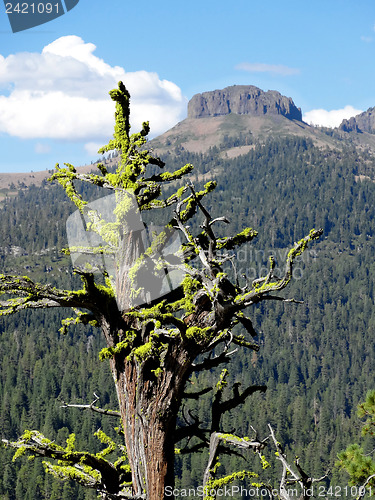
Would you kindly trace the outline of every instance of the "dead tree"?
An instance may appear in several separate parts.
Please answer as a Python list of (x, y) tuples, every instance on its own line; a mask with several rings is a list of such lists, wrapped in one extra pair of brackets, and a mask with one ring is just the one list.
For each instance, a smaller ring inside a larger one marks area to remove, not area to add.
[[(185, 393), (186, 383), (193, 370), (205, 370), (227, 362), (231, 355), (231, 345), (258, 350), (253, 338), (255, 333), (250, 319), (244, 315), (244, 310), (262, 301), (294, 301), (277, 296), (291, 281), (294, 260), (304, 252), (309, 242), (320, 237), (322, 230), (313, 230), (293, 246), (288, 253), (283, 276), (275, 277), (272, 258), (268, 274), (242, 287), (225, 272), (225, 264), (234, 258), (230, 251), (256, 237), (257, 232), (249, 227), (230, 237), (217, 237), (216, 228), (228, 222), (224, 217), (213, 218), (203, 205), (203, 200), (216, 186), (212, 180), (200, 190), (182, 180), (194, 167), (188, 164), (174, 172), (155, 172), (155, 168), (163, 169), (164, 163), (145, 148), (149, 127), (145, 122), (141, 132), (130, 135), (129, 114), (129, 95), (121, 81), (118, 88), (109, 92), (116, 105), (114, 138), (98, 152), (119, 151), (119, 162), (116, 172), (109, 172), (103, 164), (97, 165), (99, 173), (81, 174), (71, 165), (57, 169), (51, 178), (61, 184), (84, 220), (85, 232), (99, 236), (100, 243), (71, 246), (70, 253), (88, 258), (84, 266), (77, 261), (75, 272), (79, 274), (83, 285), (81, 290), (64, 290), (36, 283), (27, 277), (0, 275), (0, 291), (6, 296), (1, 303), (1, 314), (12, 314), (25, 309), (70, 307), (76, 316), (64, 320), (64, 328), (71, 323), (88, 323), (98, 326), (104, 336), (107, 346), (101, 353), (101, 359), (108, 358), (116, 388), (124, 435), (123, 458), (115, 463), (87, 452), (76, 452), (72, 442), (61, 448), (37, 434), (27, 433), (15, 443), (6, 443), (21, 450), (60, 460), (60, 468), (50, 464), (46, 467), (60, 477), (70, 477), (101, 492), (104, 498), (144, 498), (158, 500), (165, 498), (165, 487), (174, 485), (175, 436), (185, 437), (197, 430), (194, 426), (180, 431), (176, 430), (176, 421)], [(115, 201), (112, 220), (108, 220), (99, 205), (87, 203), (75, 188), (78, 181), (90, 183), (107, 190)], [(173, 213), (162, 229), (151, 237), (141, 218), (143, 211), (161, 210), (173, 207)], [(187, 224), (197, 212), (203, 216), (200, 233), (194, 235)], [(233, 394), (232, 407), (238, 406), (253, 391), (249, 389), (242, 394)], [(167, 198), (162, 189), (173, 181), (179, 182), (176, 191)], [(233, 327), (239, 324), (244, 329), (244, 335), (233, 334)], [(177, 234), (180, 239), (179, 249), (174, 249)], [(196, 362), (199, 355), (207, 355), (203, 362)], [(150, 238), (145, 242), (145, 231)]]

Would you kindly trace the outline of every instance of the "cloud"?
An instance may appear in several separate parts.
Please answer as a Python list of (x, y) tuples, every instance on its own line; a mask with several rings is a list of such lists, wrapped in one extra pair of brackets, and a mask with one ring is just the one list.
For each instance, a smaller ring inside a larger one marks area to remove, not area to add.
[(103, 144), (98, 142), (89, 142), (84, 145), (84, 148), (89, 155), (92, 156), (96, 155), (98, 154), (98, 150), (103, 146)]
[(334, 128), (339, 126), (343, 119), (347, 119), (358, 114), (362, 113), (362, 110), (355, 109), (352, 105), (348, 105), (343, 108), (335, 110), (328, 111), (323, 109), (317, 109), (306, 112), (303, 116), (303, 120), (307, 123), (319, 126), (330, 127)]
[(262, 72), (274, 74), (284, 76), (299, 74), (300, 70), (296, 68), (292, 68), (287, 66), (281, 65), (273, 65), (262, 63), (254, 63), (244, 62), (235, 66), (235, 70), (241, 70), (254, 73), (255, 72)]
[(50, 138), (64, 140), (105, 141), (112, 136), (113, 126), (114, 104), (108, 95), (108, 91), (117, 86), (118, 80), (123, 80), (132, 96), (131, 107), (133, 131), (137, 131), (144, 120), (149, 120), (153, 135), (161, 133), (177, 123), (183, 116), (186, 110), (186, 99), (182, 96), (180, 88), (172, 82), (160, 79), (157, 74), (145, 71), (127, 72), (121, 66), (111, 66), (94, 54), (96, 48), (95, 44), (85, 42), (79, 37), (74, 35), (61, 37), (45, 47), (41, 53), (16, 53), (5, 58), (0, 55), (0, 132), (21, 138)]
[(50, 146), (48, 144), (44, 144), (39, 142), (37, 144), (36, 142), (34, 149), (36, 154), (48, 154), (51, 150)]
[(366, 43), (371, 43), (373, 40), (373, 38), (369, 36), (361, 36), (361, 40)]

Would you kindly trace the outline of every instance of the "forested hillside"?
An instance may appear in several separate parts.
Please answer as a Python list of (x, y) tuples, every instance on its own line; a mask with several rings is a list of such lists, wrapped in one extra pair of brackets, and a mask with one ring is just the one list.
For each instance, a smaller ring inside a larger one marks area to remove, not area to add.
[[(375, 160), (371, 153), (344, 145), (342, 150), (318, 149), (309, 139), (291, 137), (254, 144), (248, 154), (227, 159), (218, 146), (205, 154), (192, 154), (178, 148), (164, 158), (170, 168), (190, 162), (197, 166), (191, 180), (198, 185), (210, 177), (218, 181), (217, 189), (207, 198), (211, 215), (229, 218), (228, 235), (251, 226), (260, 233), (255, 241), (240, 249), (237, 256), (240, 279), (252, 280), (265, 272), (269, 255), (275, 255), (276, 267), (282, 266), (288, 247), (308, 233), (312, 227), (324, 228), (324, 237), (307, 252), (295, 267), (295, 280), (284, 294), (302, 300), (304, 304), (270, 303), (249, 311), (258, 333), (259, 353), (239, 351), (229, 366), (230, 378), (245, 387), (251, 384), (267, 385), (266, 394), (254, 394), (241, 409), (227, 415), (227, 423), (239, 435), (252, 435), (251, 425), (262, 435), (267, 433), (267, 422), (273, 425), (278, 438), (293, 455), (297, 454), (308, 472), (317, 477), (330, 470), (331, 484), (344, 485), (346, 480), (333, 467), (338, 452), (357, 439), (360, 427), (355, 416), (356, 406), (373, 386), (375, 363), (374, 265)], [(0, 321), (0, 377), (1, 437), (15, 439), (26, 429), (37, 429), (61, 443), (71, 431), (77, 434), (77, 447), (99, 450), (99, 444), (93, 434), (99, 428), (110, 434), (116, 419), (72, 408), (61, 408), (63, 401), (71, 403), (90, 403), (97, 392), (102, 407), (116, 409), (116, 398), (108, 367), (97, 359), (102, 343), (97, 330), (71, 327), (65, 337), (60, 332), (62, 312), (29, 311)], [(65, 222), (73, 208), (59, 186), (46, 184), (22, 190), (16, 198), (4, 201), (0, 207), (1, 224), (0, 228), (1, 272), (26, 274), (62, 286), (72, 281), (70, 261), (58, 251), (66, 245)], [(94, 499), (95, 493), (46, 477), (39, 458), (31, 462), (23, 457), (12, 463), (12, 451), (3, 448), (0, 457), (0, 500), (40, 500)], [(200, 453), (177, 461), (178, 487), (188, 487), (200, 484), (208, 453)], [(209, 411), (210, 397), (208, 392), (205, 403), (198, 408), (189, 402), (190, 411), (204, 420)], [(211, 374), (206, 380), (194, 377), (191, 382), (198, 388), (215, 385), (220, 371)], [(240, 458), (229, 458), (226, 464), (228, 472), (242, 463)], [(269, 478), (278, 476), (278, 469), (268, 472)]]

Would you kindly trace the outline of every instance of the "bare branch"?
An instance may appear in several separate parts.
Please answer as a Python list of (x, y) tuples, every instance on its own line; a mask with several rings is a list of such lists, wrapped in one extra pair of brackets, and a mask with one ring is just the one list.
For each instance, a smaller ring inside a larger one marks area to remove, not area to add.
[(26, 276), (17, 276), (0, 274), (0, 295), (13, 295), (17, 298), (9, 298), (0, 302), (0, 316), (12, 314), (25, 309), (33, 309), (61, 307), (67, 307), (75, 309), (88, 309), (97, 317), (102, 314), (103, 309), (100, 304), (111, 302), (115, 303), (111, 291), (105, 287), (97, 287), (94, 278), (92, 274), (76, 270), (75, 272), (80, 275), (84, 284), (83, 289), (76, 291), (64, 290), (35, 282)]
[(65, 403), (63, 400), (61, 408), (71, 408), (88, 409), (94, 412), (101, 414), (110, 416), (121, 417), (121, 413), (118, 411), (107, 409), (105, 409), (94, 406), (97, 401), (99, 400), (99, 396), (98, 396), (94, 393), (95, 398), (93, 402), (89, 404), (73, 404)]
[(280, 444), (277, 440), (270, 424), (268, 424), (270, 431), (270, 436), (273, 441), (277, 451), (276, 457), (281, 462), (283, 467), (282, 476), (280, 482), (280, 496), (285, 500), (291, 500), (287, 486), (298, 482), (302, 489), (301, 499), (306, 499), (310, 498), (312, 492), (311, 487), (313, 483), (321, 481), (325, 479), (327, 475), (317, 479), (315, 479), (306, 474), (300, 465), (297, 458), (293, 467), (288, 461), (286, 455)]
[(224, 351), (224, 352), (219, 355), (213, 357), (213, 358), (209, 357), (205, 359), (202, 363), (196, 364), (192, 363), (192, 364), (189, 370), (191, 372), (204, 371), (209, 370), (220, 365), (220, 364), (229, 362), (232, 359), (229, 357), (236, 353), (238, 349), (236, 349), (228, 353)]
[[(23, 436), (14, 443), (3, 438), (4, 445), (19, 450), (19, 454), (27, 452), (33, 455), (37, 455), (48, 458), (59, 460), (67, 466), (77, 470), (79, 474), (76, 480), (85, 486), (100, 491), (104, 491), (116, 495), (121, 491), (124, 480), (131, 478), (120, 468), (119, 470), (110, 462), (106, 460), (99, 454), (95, 455), (87, 452), (83, 452), (75, 451), (68, 446), (66, 449), (45, 438), (42, 434), (36, 431), (26, 431)], [(47, 462), (47, 468), (55, 470), (59, 468), (58, 466), (53, 466)], [(100, 476), (95, 475), (95, 471), (99, 472)], [(87, 466), (83, 470), (82, 466)]]
[(262, 300), (269, 300), (280, 301), (289, 303), (304, 304), (304, 301), (300, 301), (293, 298), (284, 298), (279, 296), (267, 295), (262, 298)]
[(366, 488), (370, 481), (374, 478), (375, 478), (375, 474), (374, 474), (370, 476), (366, 479), (366, 480), (363, 485), (359, 487), (359, 491), (360, 493), (356, 498), (356, 500), (359, 500), (365, 496), (366, 492)]
[(73, 180), (77, 180), (91, 184), (108, 189), (113, 190), (121, 190), (121, 188), (117, 188), (102, 175), (96, 175), (93, 173), (84, 174), (86, 173), (78, 173), (74, 167), (71, 164), (65, 163), (63, 164), (68, 168), (60, 168), (57, 164), (56, 169), (57, 169), (49, 179), (51, 181), (56, 180), (61, 183), (65, 182), (65, 183), (69, 182), (73, 185)]
[(244, 438), (240, 438), (234, 435), (226, 434), (218, 432), (213, 432), (210, 439), (209, 458), (207, 466), (204, 473), (203, 482), (203, 486), (205, 487), (211, 477), (212, 471), (218, 455), (218, 450), (220, 442), (224, 442), (225, 444), (229, 444), (238, 448), (245, 449), (251, 449), (258, 453), (264, 448), (269, 437), (261, 441), (257, 440), (251, 441)]
[(212, 390), (212, 387), (208, 387), (200, 391), (194, 392), (184, 392), (183, 394), (183, 398), (190, 399), (194, 399), (198, 400), (200, 396), (206, 394)]
[(265, 392), (267, 388), (266, 386), (250, 386), (245, 389), (242, 393), (239, 393), (238, 387), (241, 385), (239, 383), (235, 383), (232, 388), (233, 393), (233, 397), (221, 403), (222, 388), (218, 388), (214, 399), (212, 405), (212, 431), (218, 431), (221, 419), (223, 414), (243, 404), (248, 397), (258, 391)]

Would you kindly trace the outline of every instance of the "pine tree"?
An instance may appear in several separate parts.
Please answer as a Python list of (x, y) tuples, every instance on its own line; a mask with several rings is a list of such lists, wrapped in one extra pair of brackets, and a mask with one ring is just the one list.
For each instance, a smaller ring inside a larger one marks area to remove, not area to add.
[[(367, 453), (363, 447), (356, 443), (350, 445), (338, 455), (337, 467), (348, 472), (350, 479), (350, 484), (358, 488), (359, 497), (363, 497), (366, 491), (370, 491), (371, 496), (375, 486), (375, 461), (373, 457), (373, 451)], [(375, 431), (375, 390), (372, 390), (367, 393), (365, 402), (358, 405), (358, 416), (366, 419), (362, 428), (362, 435), (368, 437), (374, 437)], [(373, 438), (371, 440), (371, 450), (373, 447)]]

